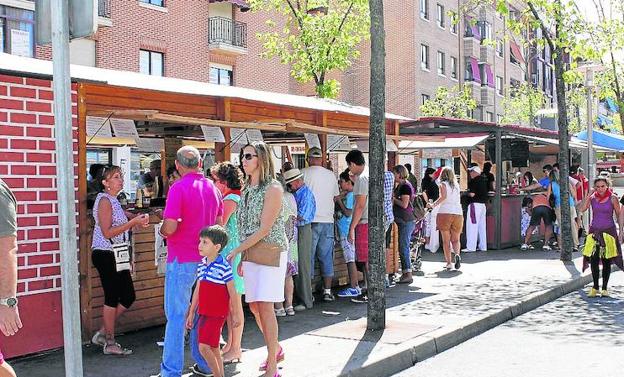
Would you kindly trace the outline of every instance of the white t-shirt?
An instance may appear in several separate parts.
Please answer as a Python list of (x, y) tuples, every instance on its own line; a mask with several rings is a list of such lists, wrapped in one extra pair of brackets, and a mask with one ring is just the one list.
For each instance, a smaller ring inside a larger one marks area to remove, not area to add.
[(448, 214), (461, 215), (463, 214), (462, 209), (460, 198), (460, 190), (459, 186), (457, 182), (455, 182), (453, 189), (447, 181), (441, 183), (446, 187), (446, 198), (443, 202), (439, 204), (439, 214)]
[(312, 223), (334, 223), (334, 197), (339, 195), (339, 189), (336, 177), (332, 171), (319, 166), (312, 166), (301, 170), (304, 176), (304, 182), (313, 193), (316, 203), (316, 213)]

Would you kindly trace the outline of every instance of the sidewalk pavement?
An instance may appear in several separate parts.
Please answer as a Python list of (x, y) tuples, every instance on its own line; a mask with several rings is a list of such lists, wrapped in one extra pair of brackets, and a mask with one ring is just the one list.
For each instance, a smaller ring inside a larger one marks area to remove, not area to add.
[[(580, 254), (576, 254), (574, 263), (563, 264), (558, 253), (538, 251), (522, 252), (516, 249), (505, 250), (464, 254), (460, 271), (443, 272), (442, 254), (425, 253), (423, 266), (425, 276), (418, 276), (410, 286), (398, 285), (386, 290), (387, 310), (387, 329), (379, 332), (366, 333), (366, 305), (339, 298), (335, 302), (327, 303), (317, 301), (314, 308), (290, 317), (280, 318), (280, 341), (287, 358), (280, 364), (282, 376), (367, 376), (374, 377), (389, 376), (490, 329), (512, 318), (581, 288), (592, 280), (590, 275), (580, 273)], [(164, 333), (163, 326), (119, 336), (118, 342), (135, 350), (134, 354), (127, 357), (104, 356), (98, 347), (85, 346), (83, 351), (85, 376), (90, 377), (148, 376), (158, 372), (162, 349), (156, 345)], [(261, 376), (258, 367), (266, 356), (262, 338), (251, 315), (247, 312), (243, 343), (243, 363), (226, 366), (226, 375)], [(64, 377), (62, 350), (11, 362), (19, 376), (40, 377)], [(193, 364), (188, 351), (186, 357), (188, 366)]]

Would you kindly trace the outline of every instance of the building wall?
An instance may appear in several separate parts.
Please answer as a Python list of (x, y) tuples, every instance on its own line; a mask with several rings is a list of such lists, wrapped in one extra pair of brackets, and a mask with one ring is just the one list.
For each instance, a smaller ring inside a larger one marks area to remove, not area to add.
[[(52, 114), (52, 96), (51, 81), (0, 75), (0, 175), (14, 193), (18, 202), (18, 294), (20, 302), (20, 313), (24, 326), (17, 337), (2, 338), (2, 350), (8, 357), (41, 351), (62, 346), (61, 283), (56, 163), (54, 128), (54, 118)], [(74, 122), (74, 151), (77, 151), (76, 94), (74, 89), (72, 95)]]

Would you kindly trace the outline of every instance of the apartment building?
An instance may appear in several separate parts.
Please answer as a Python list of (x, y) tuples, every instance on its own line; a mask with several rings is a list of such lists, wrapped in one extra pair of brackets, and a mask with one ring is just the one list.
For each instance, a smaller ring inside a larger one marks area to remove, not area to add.
[[(72, 63), (119, 70), (137, 71), (152, 75), (159, 75), (294, 94), (314, 95), (312, 85), (300, 85), (289, 76), (289, 68), (275, 59), (269, 60), (261, 57), (262, 47), (256, 36), (257, 32), (266, 31), (269, 14), (249, 12), (245, 0), (97, 0), (99, 8), (99, 30), (93, 38), (72, 41), (69, 51)], [(499, 121), (503, 114), (503, 99), (510, 87), (528, 81), (541, 90), (553, 101), (553, 70), (549, 48), (523, 47), (519, 39), (505, 32), (506, 20), (489, 6), (456, 16), (464, 0), (417, 0), (403, 1), (391, 0), (384, 3), (386, 36), (387, 111), (416, 118), (424, 101), (434, 96), (438, 87), (468, 86), (479, 105), (472, 115), (476, 120)], [(27, 0), (0, 0), (0, 51), (45, 59), (51, 59), (51, 46), (36, 46), (34, 39), (34, 2)], [(370, 44), (365, 41), (360, 48), (361, 56), (344, 72), (331, 73), (341, 82), (340, 100), (357, 105), (368, 105)], [(511, 17), (516, 17), (520, 12), (512, 11)], [(495, 46), (484, 42), (495, 41)], [(528, 31), (539, 34), (540, 30)]]

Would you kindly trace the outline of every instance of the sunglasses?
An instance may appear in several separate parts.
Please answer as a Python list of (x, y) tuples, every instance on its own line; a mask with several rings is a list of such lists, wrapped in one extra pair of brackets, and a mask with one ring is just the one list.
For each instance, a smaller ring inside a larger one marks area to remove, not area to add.
[(243, 157), (244, 159), (250, 161), (248, 160), (252, 160), (255, 157), (257, 157), (257, 154), (246, 153), (248, 154), (244, 154)]

